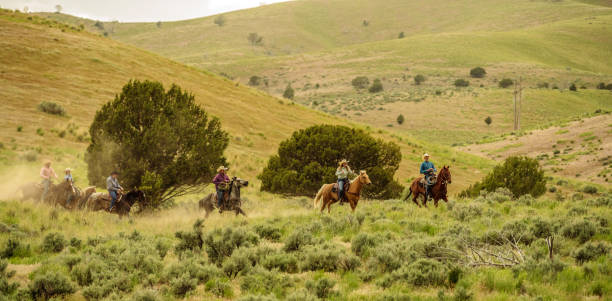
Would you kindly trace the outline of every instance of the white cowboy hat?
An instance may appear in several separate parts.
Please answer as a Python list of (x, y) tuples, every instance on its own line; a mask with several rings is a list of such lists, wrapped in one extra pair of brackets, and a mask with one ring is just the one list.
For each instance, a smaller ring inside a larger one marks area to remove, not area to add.
[(69, 172), (72, 170), (70, 168), (66, 168), (65, 171), (65, 172)]
[(338, 165), (339, 163), (339, 167), (340, 166), (345, 163), (347, 163), (348, 165), (349, 161), (345, 159), (341, 159), (343, 160), (339, 161)]
[(222, 170), (226, 171), (229, 169), (223, 166), (220, 166), (217, 170), (217, 172), (220, 172)]
[(430, 157), (430, 155), (426, 153), (422, 156), (425, 157)]

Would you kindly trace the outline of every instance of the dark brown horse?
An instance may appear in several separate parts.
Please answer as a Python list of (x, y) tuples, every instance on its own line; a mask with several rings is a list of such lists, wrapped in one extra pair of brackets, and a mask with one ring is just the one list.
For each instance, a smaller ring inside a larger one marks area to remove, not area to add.
[[(351, 183), (349, 188), (346, 192), (346, 198), (349, 202), (352, 210), (354, 212), (358, 203), (360, 197), (360, 193), (364, 185), (372, 184), (365, 170), (362, 170), (357, 177)], [(322, 200), (322, 206), (320, 210), (322, 213), (326, 205), (329, 213), (331, 204), (338, 202), (338, 195), (336, 191), (334, 191), (335, 184), (333, 183), (331, 184), (324, 184), (320, 189), (316, 195), (313, 201), (313, 206), (317, 208), (319, 200)]]
[[(137, 202), (143, 203), (145, 201), (146, 197), (145, 193), (139, 189), (135, 189), (118, 197), (118, 199), (113, 208), (111, 213), (117, 214), (121, 217), (127, 215), (129, 216), (132, 206)], [(87, 201), (87, 209), (91, 211), (98, 211), (103, 210), (108, 212), (108, 208), (110, 207), (111, 199), (110, 195), (107, 192), (93, 193)]]
[[(248, 181), (239, 178), (233, 177), (230, 183), (230, 187), (229, 191), (225, 193), (226, 202), (220, 208), (221, 212), (226, 211), (234, 211), (236, 215), (242, 214), (242, 215), (246, 216), (245, 212), (241, 208), (242, 203), (240, 193), (240, 188), (248, 186)], [(218, 208), (217, 203), (217, 193), (211, 193), (199, 201), (199, 208), (204, 209), (206, 213), (205, 217), (208, 217), (211, 212), (216, 208)]]
[[(448, 202), (447, 195), (447, 185), (452, 183), (451, 179), (450, 166), (445, 166), (438, 172), (436, 183), (430, 189), (430, 193), (429, 197), (433, 198), (435, 207), (438, 207), (438, 201), (442, 199), (446, 202)], [(427, 201), (425, 198), (425, 184), (422, 184), (421, 181), (423, 177), (419, 177), (413, 181), (410, 187), (410, 191), (404, 200), (405, 202), (414, 192), (413, 201), (417, 206), (421, 207), (417, 200), (418, 197), (422, 194), (424, 197), (423, 206), (427, 207)]]

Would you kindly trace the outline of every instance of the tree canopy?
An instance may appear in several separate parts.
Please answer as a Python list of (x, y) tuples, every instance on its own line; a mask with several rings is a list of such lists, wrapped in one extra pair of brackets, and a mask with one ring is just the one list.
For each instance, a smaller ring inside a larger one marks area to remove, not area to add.
[(401, 160), (401, 153), (398, 144), (374, 138), (364, 131), (343, 126), (329, 125), (319, 125), (294, 132), (291, 138), (282, 142), (279, 147), (278, 154), (271, 157), (263, 171), (258, 177), (262, 181), (261, 190), (279, 193), (310, 196), (317, 192), (322, 184), (336, 182), (335, 172), (340, 159), (348, 159), (355, 172), (359, 170), (366, 170), (373, 183), (364, 190), (364, 195), (369, 197), (384, 198), (398, 197), (402, 190), (402, 186), (393, 178)]
[(170, 199), (193, 191), (210, 182), (218, 165), (228, 165), (223, 154), (229, 142), (228, 134), (222, 130), (220, 121), (214, 117), (209, 117), (207, 113), (195, 103), (193, 95), (173, 84), (167, 92), (161, 83), (148, 81), (130, 81), (123, 88), (121, 93), (112, 101), (107, 103), (97, 112), (90, 128), (91, 141), (85, 157), (88, 167), (88, 177), (90, 182), (103, 187), (105, 179), (113, 170), (119, 171), (121, 182), (125, 188), (139, 187), (147, 192), (148, 202), (145, 207), (158, 207)]

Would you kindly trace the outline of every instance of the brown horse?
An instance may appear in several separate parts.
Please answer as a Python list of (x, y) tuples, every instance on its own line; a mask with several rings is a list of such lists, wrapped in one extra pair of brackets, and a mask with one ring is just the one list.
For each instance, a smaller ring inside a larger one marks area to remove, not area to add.
[[(431, 188), (429, 197), (432, 197), (434, 201), (435, 207), (438, 207), (438, 201), (441, 199), (448, 203), (447, 194), (447, 185), (452, 183), (451, 179), (450, 166), (444, 166), (439, 172), (437, 176), (437, 180), (435, 184)], [(417, 199), (421, 194), (425, 197), (425, 189), (424, 184), (421, 184), (422, 176), (413, 181), (410, 187), (410, 191), (404, 200), (404, 201), (408, 199), (414, 192), (413, 201), (417, 206), (421, 207), (417, 200)], [(423, 206), (427, 207), (426, 202), (428, 201), (424, 199)]]
[[(82, 190), (76, 186), (73, 185), (74, 190), (69, 190), (62, 196), (55, 199), (55, 205), (59, 205), (67, 209), (73, 210), (78, 209), (83, 209), (86, 204), (86, 202), (91, 195), (96, 192), (95, 186), (91, 186), (84, 189), (86, 190)], [(67, 199), (72, 194), (72, 198), (70, 204), (66, 204)]]
[[(360, 197), (360, 193), (364, 185), (372, 184), (365, 170), (362, 170), (356, 178), (352, 180), (349, 188), (345, 195), (350, 204), (352, 211), (354, 212), (357, 205)], [(331, 204), (338, 202), (338, 195), (334, 188), (335, 183), (331, 184), (324, 184), (320, 189), (316, 195), (313, 201), (313, 206), (316, 208), (318, 205), (319, 200), (322, 200), (322, 206), (320, 210), (322, 213), (326, 205), (329, 213)]]
[[(121, 217), (127, 215), (128, 217), (132, 207), (136, 202), (144, 203), (146, 196), (144, 192), (136, 188), (136, 189), (122, 195), (118, 196), (118, 199), (111, 213), (117, 214)], [(106, 192), (94, 193), (88, 197), (86, 208), (90, 211), (98, 211), (103, 210), (107, 212), (111, 202), (111, 196)]]
[(73, 186), (72, 182), (67, 181), (63, 181), (58, 184), (50, 183), (49, 190), (43, 201), (48, 204), (53, 206), (65, 204), (67, 199), (70, 194), (75, 195), (75, 190)]

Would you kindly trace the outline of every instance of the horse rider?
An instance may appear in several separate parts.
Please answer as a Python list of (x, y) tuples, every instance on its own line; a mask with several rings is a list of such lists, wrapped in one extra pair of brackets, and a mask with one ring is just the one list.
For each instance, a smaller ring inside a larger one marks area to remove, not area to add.
[(337, 176), (338, 190), (338, 200), (342, 203), (346, 201), (345, 193), (344, 189), (344, 185), (349, 182), (349, 176), (354, 175), (354, 173), (351, 169), (349, 165), (348, 166), (349, 161), (345, 159), (340, 161), (335, 174)]
[(430, 193), (430, 189), (432, 184), (430, 179), (434, 176), (437, 171), (433, 163), (429, 161), (430, 156), (426, 153), (423, 156), (424, 161), (421, 163), (420, 170), (420, 175), (421, 173), (424, 177), (425, 183), (425, 200), (427, 201), (428, 198)]
[(44, 201), (48, 192), (50, 188), (51, 181), (51, 177), (59, 178), (51, 166), (51, 162), (50, 161), (46, 161), (40, 171), (40, 175), (43, 180), (42, 181), (43, 188), (43, 192), (41, 196), (41, 201)]
[(217, 174), (212, 181), (215, 185), (216, 190), (217, 194), (217, 204), (220, 212), (222, 212), (222, 203), (224, 199), (225, 193), (227, 191), (228, 185), (230, 182), (230, 180), (226, 172), (227, 172), (228, 168), (223, 167), (225, 166), (220, 166), (217, 170)]
[(72, 194), (69, 194), (69, 195), (66, 201), (66, 206), (70, 206), (69, 205), (74, 196), (75, 190), (73, 184), (74, 184), (74, 180), (72, 174), (71, 175), (71, 170), (70, 168), (66, 168), (65, 171), (64, 181), (69, 182), (72, 188)]
[(123, 194), (123, 187), (119, 185), (118, 177), (119, 173), (117, 171), (113, 171), (110, 176), (106, 179), (106, 183), (107, 189), (111, 198), (111, 203), (109, 208), (108, 211), (111, 212), (116, 202), (117, 202), (118, 196)]

